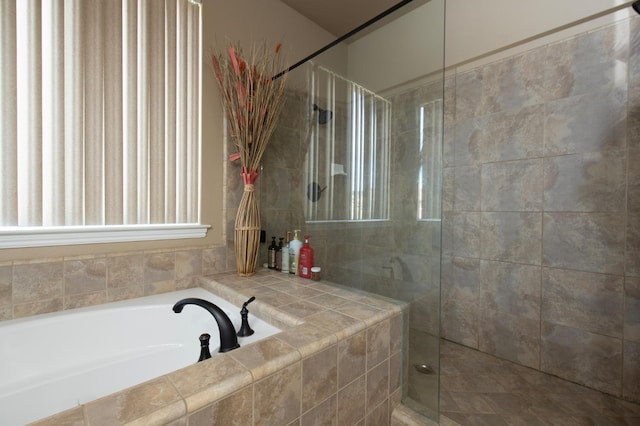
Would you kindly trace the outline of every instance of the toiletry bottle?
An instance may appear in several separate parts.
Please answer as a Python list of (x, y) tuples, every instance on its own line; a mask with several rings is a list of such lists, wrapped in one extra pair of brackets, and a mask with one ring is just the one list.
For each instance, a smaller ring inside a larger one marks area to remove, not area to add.
[(271, 269), (275, 269), (276, 258), (276, 254), (277, 246), (275, 240), (276, 236), (272, 237), (272, 241), (268, 248), (268, 268)]
[(285, 273), (289, 273), (289, 243), (291, 239), (291, 232), (287, 231), (286, 234), (285, 244), (282, 251), (282, 272)]
[(300, 240), (300, 236), (301, 230), (294, 230), (294, 234), (293, 239), (289, 242), (290, 249), (289, 272), (291, 274), (298, 275), (298, 263), (300, 250), (302, 246), (302, 241)]
[(299, 275), (304, 278), (311, 278), (311, 269), (313, 265), (313, 261), (314, 253), (313, 248), (310, 247), (309, 240), (310, 236), (305, 234), (304, 239), (304, 244), (300, 250), (299, 261)]
[(283, 248), (283, 242), (284, 238), (280, 236), (279, 241), (279, 243), (276, 249), (276, 258), (275, 267), (276, 271), (281, 271), (282, 269)]

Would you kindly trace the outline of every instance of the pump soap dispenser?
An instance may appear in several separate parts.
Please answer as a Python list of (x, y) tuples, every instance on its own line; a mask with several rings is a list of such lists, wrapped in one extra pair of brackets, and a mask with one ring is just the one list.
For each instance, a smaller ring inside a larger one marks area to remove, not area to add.
[(311, 278), (311, 269), (313, 266), (313, 262), (314, 252), (309, 243), (310, 235), (304, 235), (304, 242), (302, 248), (300, 249), (299, 262), (299, 275), (304, 278)]

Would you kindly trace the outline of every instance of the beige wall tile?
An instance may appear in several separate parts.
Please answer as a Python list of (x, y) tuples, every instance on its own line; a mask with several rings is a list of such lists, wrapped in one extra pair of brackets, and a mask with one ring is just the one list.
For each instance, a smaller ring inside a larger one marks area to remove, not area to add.
[(632, 277), (625, 277), (624, 304), (625, 308), (624, 313), (624, 336), (625, 340), (632, 341), (636, 343), (640, 343), (640, 278)]
[(105, 291), (107, 279), (106, 258), (89, 258), (91, 259), (71, 260), (65, 260), (64, 265), (64, 291), (65, 295), (70, 295), (88, 293), (99, 291)]
[(459, 211), (481, 211), (481, 183), (481, 167), (476, 165), (470, 166), (455, 167), (451, 169), (453, 173), (453, 192), (452, 196), (453, 200), (452, 210)]
[(162, 252), (156, 253), (152, 252), (150, 253), (145, 253), (143, 261), (144, 263), (144, 283), (147, 284), (164, 281), (175, 280), (176, 276), (175, 265), (175, 259), (176, 257), (175, 252)]
[(403, 315), (394, 315), (390, 320), (390, 334), (391, 338), (390, 343), (390, 353), (392, 354), (402, 349), (403, 341)]
[(246, 386), (250, 385), (253, 379), (249, 371), (227, 353), (217, 355), (206, 361), (194, 364), (169, 374), (168, 378), (185, 400), (189, 413), (198, 410), (215, 401), (233, 393)]
[(620, 214), (598, 213), (545, 213), (544, 218), (543, 253), (543, 265), (547, 266), (620, 275), (624, 274), (624, 222)]
[(239, 362), (245, 367), (250, 370), (255, 380), (263, 378), (286, 366), (301, 360), (299, 352), (287, 344), (273, 337), (269, 337), (239, 348), (229, 353), (233, 358)]
[(334, 311), (326, 311), (307, 317), (306, 321), (332, 331), (336, 333), (336, 337), (340, 340), (344, 339), (365, 329), (365, 323), (362, 321)]
[(491, 79), (491, 94), (502, 111), (536, 105), (544, 102), (545, 96), (544, 60), (547, 53), (547, 47), (541, 47), (487, 66), (484, 75)]
[(455, 257), (452, 262), (452, 276), (451, 281), (442, 279), (442, 336), (446, 338), (473, 348), (478, 348), (479, 306), (477, 302), (479, 296), (480, 270), (480, 260)]
[(302, 411), (306, 412), (337, 392), (338, 372), (338, 354), (337, 345), (334, 345), (329, 348), (317, 353), (302, 361)]
[(107, 292), (107, 298), (108, 302), (111, 302), (130, 299), (144, 296), (144, 284), (140, 284), (135, 286), (122, 287), (118, 288), (109, 288)]
[(132, 253), (127, 255), (111, 256), (107, 258), (107, 281), (109, 289), (133, 286), (139, 286), (143, 284), (144, 273), (143, 256), (141, 253)]
[(498, 213), (487, 212), (482, 214), (481, 225), (481, 258), (505, 261), (535, 265), (541, 265), (542, 215), (538, 213), (502, 212)]
[(377, 365), (389, 357), (390, 339), (390, 322), (388, 319), (370, 327), (366, 330), (367, 342), (366, 349), (367, 347), (367, 369)]
[(302, 397), (301, 380), (301, 363), (296, 363), (273, 374), (259, 381), (254, 384), (254, 423), (256, 426), (261, 425), (277, 425), (288, 424), (301, 416), (301, 401)]
[(239, 426), (250, 425), (253, 421), (253, 390), (252, 386), (248, 386), (211, 405), (208, 406), (188, 416), (189, 425), (194, 426), (222, 425)]
[(597, 212), (623, 212), (625, 208), (626, 174), (626, 158), (625, 151), (613, 151), (568, 155), (557, 157), (545, 158), (544, 177), (545, 188), (544, 195), (545, 211)]
[(374, 367), (369, 369), (366, 374), (366, 402), (367, 412), (371, 412), (376, 407), (387, 399), (389, 395), (389, 361), (388, 359)]
[(365, 425), (370, 426), (386, 426), (390, 424), (390, 416), (388, 404), (388, 400), (385, 400), (380, 404), (368, 413), (366, 418)]
[(341, 388), (365, 373), (366, 369), (366, 332), (361, 332), (338, 343), (338, 387)]
[(336, 343), (337, 339), (332, 332), (321, 327), (306, 323), (302, 324), (279, 333), (275, 337), (298, 350), (303, 358), (304, 358), (316, 352), (322, 348), (325, 348)]
[(157, 281), (143, 285), (144, 296), (148, 296), (171, 292), (176, 291), (176, 280), (167, 280), (165, 281)]
[(457, 88), (455, 94), (456, 106), (455, 113), (457, 120), (497, 112), (498, 110), (498, 105), (490, 100), (488, 84), (484, 84), (485, 80), (483, 70), (479, 69), (475, 69), (470, 71), (456, 75), (455, 83)]
[(64, 302), (62, 297), (58, 297), (56, 298), (35, 302), (18, 304), (14, 304), (13, 311), (13, 318), (21, 318), (41, 314), (62, 311), (64, 308)]
[(620, 21), (614, 26), (610, 26), (603, 29), (585, 33), (553, 44), (548, 47), (545, 59), (543, 73), (545, 81), (547, 99), (557, 99), (596, 91), (626, 84), (627, 80), (626, 73), (619, 73), (620, 67), (626, 67), (629, 51), (629, 21)]
[(7, 305), (5, 306), (0, 306), (0, 321), (8, 320), (13, 319), (13, 306), (11, 305)]
[[(225, 247), (214, 247), (216, 248), (203, 249), (202, 254), (202, 271), (203, 275), (208, 275), (223, 272), (228, 270), (226, 262), (227, 260), (227, 253)], [(235, 261), (235, 257), (233, 260)]]
[(326, 308), (310, 301), (304, 300), (300, 300), (293, 303), (288, 304), (280, 307), (282, 310), (296, 317), (301, 319), (306, 317), (326, 310)]
[(337, 397), (335, 394), (323, 402), (307, 412), (303, 414), (300, 420), (300, 425), (303, 426), (330, 425), (337, 425)]
[(540, 321), (507, 312), (499, 312), (488, 309), (483, 309), (480, 316), (479, 350), (533, 368), (539, 368), (540, 362)]
[(477, 212), (455, 212), (453, 218), (453, 255), (461, 257), (480, 258), (481, 224), (481, 213)]
[(626, 148), (626, 109), (627, 95), (626, 88), (617, 87), (597, 92), (593, 92), (549, 102), (547, 106), (547, 113), (544, 125), (545, 131), (545, 155), (550, 156), (609, 150), (617, 150)]
[(623, 382), (622, 394), (624, 398), (636, 401), (640, 401), (640, 343), (635, 342), (625, 341), (624, 344)]
[(64, 271), (63, 262), (46, 262), (42, 263), (27, 263), (14, 265), (13, 278), (13, 300), (16, 304), (41, 301), (49, 299), (61, 299), (63, 295)]
[(402, 376), (403, 378), (402, 369), (403, 365), (402, 364), (403, 358), (401, 352), (398, 352), (390, 357), (389, 364), (389, 393), (392, 394), (400, 389), (402, 384)]
[(590, 387), (615, 395), (621, 395), (622, 359), (622, 340), (616, 338), (604, 336), (573, 328), (543, 322), (541, 332), (541, 370), (571, 381), (582, 383)]
[(542, 279), (542, 303), (541, 316), (542, 320), (550, 323), (563, 325), (591, 332), (619, 338), (623, 336), (624, 282), (623, 277), (576, 271), (543, 268)]
[(543, 149), (543, 138), (544, 106), (540, 104), (511, 110), (485, 116), (478, 119), (481, 131), (474, 135), (473, 146), (477, 151), (476, 155), (481, 163), (536, 158), (541, 156)]
[(0, 306), (10, 306), (12, 303), (12, 295), (13, 289), (12, 285), (13, 267), (10, 265), (4, 265), (0, 267)]
[(633, 276), (640, 277), (640, 213), (631, 212), (627, 216), (626, 241), (625, 274)]
[(363, 396), (366, 391), (366, 379), (363, 374), (343, 388), (338, 393), (338, 425), (343, 426), (351, 426), (356, 424), (365, 418), (366, 408), (366, 400)]
[(491, 309), (498, 312), (503, 312), (528, 318), (532, 320), (540, 320), (541, 267), (536, 266), (494, 261), (482, 260), (480, 266), (480, 305), (482, 309)]
[[(116, 393), (89, 403), (85, 406), (86, 418), (92, 424), (122, 424), (133, 421), (144, 416), (151, 415), (162, 407), (169, 406), (175, 403), (182, 407), (182, 417), (186, 412), (186, 408), (177, 391), (167, 379), (163, 377), (128, 389), (124, 392)], [(165, 420), (175, 420), (179, 415), (173, 418), (168, 418)]]
[(102, 304), (107, 303), (107, 290), (102, 290), (91, 293), (77, 294), (66, 295), (64, 299), (64, 309), (71, 309), (98, 305)]
[(334, 294), (325, 293), (326, 294), (319, 295), (308, 299), (312, 302), (330, 309), (334, 308), (349, 302), (349, 300)]
[(482, 211), (541, 211), (542, 207), (543, 184), (542, 175), (542, 159), (533, 159), (482, 164), (481, 180), (477, 180), (482, 187), (482, 191), (478, 190), (478, 194), (482, 193)]
[(202, 254), (203, 250), (199, 249), (193, 249), (191, 250), (177, 251), (175, 254), (175, 279), (178, 280), (184, 280), (183, 279), (202, 275)]

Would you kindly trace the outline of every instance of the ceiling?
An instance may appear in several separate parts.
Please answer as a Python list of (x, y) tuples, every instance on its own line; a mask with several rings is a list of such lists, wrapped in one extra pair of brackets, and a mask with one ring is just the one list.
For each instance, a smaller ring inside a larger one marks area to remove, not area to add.
[(285, 4), (292, 8), (332, 34), (339, 37), (345, 34), (400, 2), (400, 0), (280, 0)]

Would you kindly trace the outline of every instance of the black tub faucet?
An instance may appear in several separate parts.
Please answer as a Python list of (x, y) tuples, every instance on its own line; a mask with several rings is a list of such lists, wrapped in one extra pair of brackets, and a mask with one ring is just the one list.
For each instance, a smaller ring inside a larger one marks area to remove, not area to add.
[(236, 331), (230, 319), (222, 309), (216, 305), (208, 301), (197, 298), (188, 298), (178, 301), (173, 307), (173, 311), (176, 313), (180, 313), (185, 305), (191, 304), (199, 306), (208, 311), (214, 318), (219, 328), (220, 342), (220, 347), (219, 352), (223, 353), (237, 348), (240, 346), (238, 343)]

